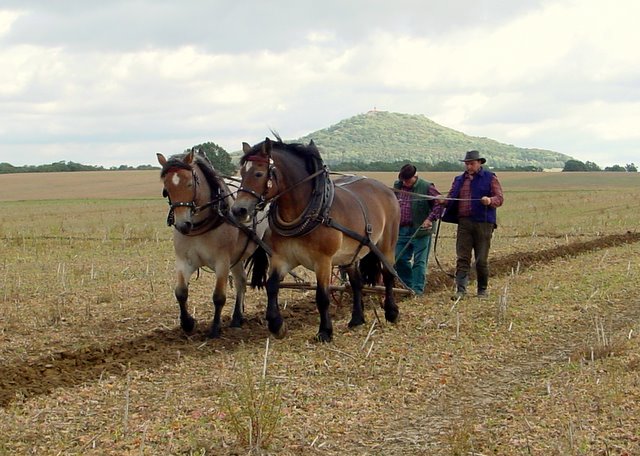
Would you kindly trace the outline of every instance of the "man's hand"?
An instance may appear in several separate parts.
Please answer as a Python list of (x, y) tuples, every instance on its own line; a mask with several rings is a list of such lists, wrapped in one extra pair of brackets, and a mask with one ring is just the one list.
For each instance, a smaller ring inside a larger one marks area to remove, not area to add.
[(491, 203), (491, 198), (487, 196), (485, 196), (481, 198), (481, 203), (486, 206), (490, 205)]
[(429, 229), (431, 229), (432, 225), (432, 221), (428, 219), (427, 219), (421, 224), (422, 228)]

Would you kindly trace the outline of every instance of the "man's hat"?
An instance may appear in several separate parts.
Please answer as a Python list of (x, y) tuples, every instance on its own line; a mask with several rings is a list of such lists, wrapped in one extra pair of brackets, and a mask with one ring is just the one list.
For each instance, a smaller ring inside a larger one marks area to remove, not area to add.
[(480, 157), (480, 153), (476, 150), (471, 150), (466, 152), (465, 158), (461, 160), (460, 161), (464, 162), (478, 160), (483, 164), (486, 162), (486, 158)]
[(401, 180), (407, 180), (411, 178), (416, 174), (417, 170), (415, 166), (409, 163), (406, 163), (401, 169), (398, 175), (398, 179)]

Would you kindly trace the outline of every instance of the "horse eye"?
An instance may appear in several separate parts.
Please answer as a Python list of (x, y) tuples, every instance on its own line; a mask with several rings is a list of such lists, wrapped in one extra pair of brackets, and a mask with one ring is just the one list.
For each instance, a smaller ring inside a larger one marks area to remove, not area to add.
[(163, 189), (162, 194), (162, 195), (164, 198), (168, 197), (168, 193), (166, 189)]
[(258, 172), (256, 172), (255, 177), (260, 178), (264, 176), (264, 172), (260, 171)]

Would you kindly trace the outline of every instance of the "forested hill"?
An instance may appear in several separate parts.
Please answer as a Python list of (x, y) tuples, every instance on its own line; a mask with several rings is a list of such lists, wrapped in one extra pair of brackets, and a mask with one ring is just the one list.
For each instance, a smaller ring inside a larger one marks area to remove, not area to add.
[(570, 156), (548, 150), (520, 148), (483, 137), (474, 137), (440, 125), (421, 115), (413, 115), (380, 111), (371, 111), (343, 120), (328, 128), (316, 131), (292, 141), (306, 143), (312, 139), (320, 149), (323, 157), (329, 165), (344, 162), (392, 162), (400, 160), (410, 160), (434, 164), (441, 162), (456, 162), (464, 156), (465, 151), (476, 148), (487, 158), (491, 167), (519, 167), (534, 166), (544, 168), (562, 168)]

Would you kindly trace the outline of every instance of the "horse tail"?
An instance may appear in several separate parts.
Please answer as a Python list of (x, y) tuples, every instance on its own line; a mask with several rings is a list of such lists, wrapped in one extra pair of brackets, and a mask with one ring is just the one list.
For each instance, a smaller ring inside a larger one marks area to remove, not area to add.
[(374, 252), (371, 251), (361, 259), (359, 265), (360, 272), (363, 280), (364, 284), (373, 286), (379, 283), (380, 276), (382, 272), (382, 266), (380, 260)]
[(250, 285), (253, 288), (262, 289), (266, 284), (268, 267), (269, 265), (269, 258), (267, 253), (263, 247), (258, 246), (254, 252), (245, 262), (245, 267), (247, 267), (251, 274)]

